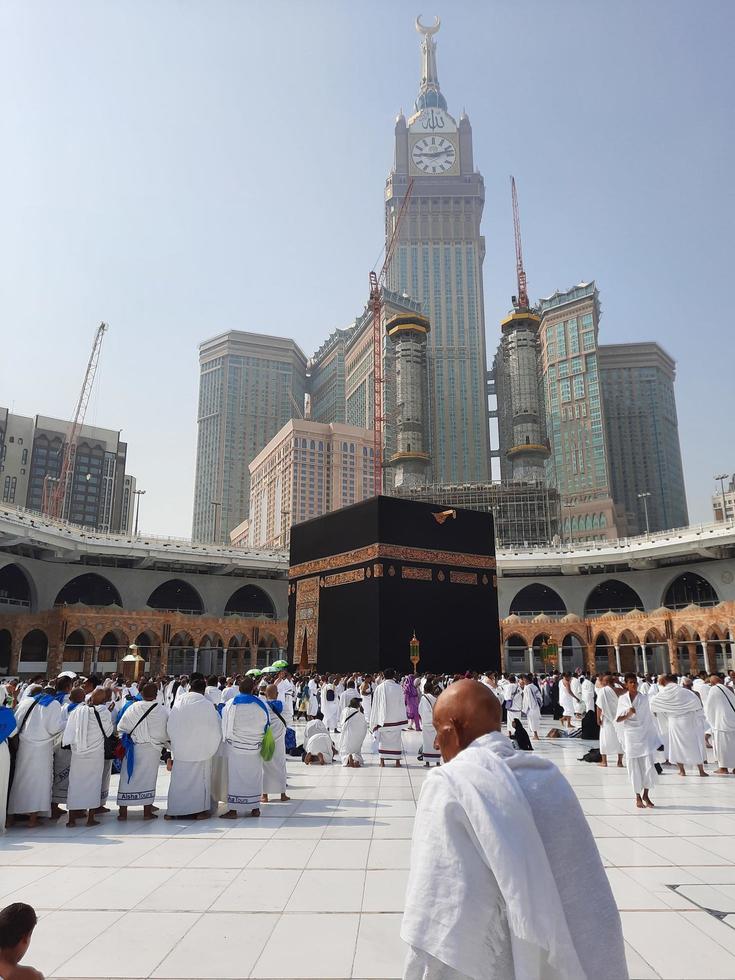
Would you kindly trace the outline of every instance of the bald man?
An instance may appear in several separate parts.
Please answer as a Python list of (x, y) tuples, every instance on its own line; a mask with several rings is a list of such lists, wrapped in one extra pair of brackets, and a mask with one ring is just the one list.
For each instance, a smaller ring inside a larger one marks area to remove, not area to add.
[(573, 791), (556, 767), (545, 758), (515, 750), (501, 731), (501, 705), (485, 686), (471, 679), (452, 684), (438, 699), (434, 711), (435, 739), (445, 765), (430, 772), (423, 785), (417, 809), (412, 845), (411, 864), (401, 936), (409, 947), (403, 980), (531, 980), (624, 980), (628, 977), (620, 919), (592, 834)]

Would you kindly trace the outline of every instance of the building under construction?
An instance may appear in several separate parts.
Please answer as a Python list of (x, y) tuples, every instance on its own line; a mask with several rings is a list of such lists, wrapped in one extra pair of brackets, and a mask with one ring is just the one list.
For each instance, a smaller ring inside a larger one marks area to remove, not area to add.
[(392, 495), (449, 506), (454, 506), (491, 513), (494, 518), (496, 542), (498, 548), (507, 549), (549, 545), (560, 536), (560, 501), (558, 491), (547, 486), (543, 480), (510, 483), (484, 483), (447, 485), (433, 484), (395, 489)]

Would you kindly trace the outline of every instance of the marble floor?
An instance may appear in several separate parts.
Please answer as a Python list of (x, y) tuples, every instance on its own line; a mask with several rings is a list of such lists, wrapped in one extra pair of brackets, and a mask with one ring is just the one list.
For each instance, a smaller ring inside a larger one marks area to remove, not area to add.
[[(144, 823), (136, 815), (123, 825), (110, 813), (101, 827), (73, 829), (51, 825), (31, 834), (20, 826), (0, 837), (0, 905), (22, 900), (34, 905), (40, 917), (27, 962), (53, 978), (283, 978), (400, 978), (404, 954), (399, 932), (415, 804), (426, 770), (416, 762), (417, 735), (405, 733), (406, 768), (380, 770), (373, 755), (362, 770), (310, 767), (289, 760), (290, 803), (264, 805), (261, 820)], [(539, 749), (561, 767), (577, 793), (599, 846), (622, 917), (631, 979), (735, 978), (735, 778), (680, 778), (668, 769), (654, 794), (655, 811), (635, 810), (625, 771), (577, 762), (586, 746), (577, 740), (539, 742)], [(168, 773), (161, 769), (159, 805), (164, 806)]]

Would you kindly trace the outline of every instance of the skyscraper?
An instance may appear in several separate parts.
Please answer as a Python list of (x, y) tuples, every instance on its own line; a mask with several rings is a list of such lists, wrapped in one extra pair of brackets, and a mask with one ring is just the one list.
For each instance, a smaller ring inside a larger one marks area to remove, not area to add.
[(229, 541), (229, 532), (248, 516), (249, 498), (249, 464), (289, 419), (303, 413), (307, 359), (294, 340), (239, 331), (230, 331), (200, 344), (200, 375), (197, 452), (192, 537), (196, 541), (225, 543)]
[(400, 228), (398, 244), (389, 269), (388, 286), (393, 291), (419, 301), (432, 326), (427, 345), (430, 417), (429, 430), (434, 481), (446, 483), (482, 482), (490, 479), (490, 454), (486, 383), (486, 358), (482, 269), (486, 245), (479, 229), (484, 205), (484, 181), (474, 168), (471, 124), (463, 111), (458, 124), (449, 113), (438, 80), (434, 35), (439, 27), (438, 17), (434, 27), (424, 27), (417, 19), (417, 29), (421, 35), (422, 78), (413, 113), (407, 120), (401, 112), (395, 124), (395, 160), (385, 188), (385, 236), (390, 239), (411, 178), (415, 179), (410, 203)]
[(258, 548), (288, 548), (290, 540), (290, 532), (293, 525), (373, 496), (373, 430), (337, 423), (319, 423), (311, 420), (291, 419), (250, 463), (250, 514), (248, 532), (248, 545)]
[[(63, 507), (63, 519), (104, 532), (128, 531), (128, 526), (123, 513), (125, 484), (129, 477), (125, 474), (127, 443), (120, 441), (120, 432), (84, 424), (79, 432), (74, 455), (74, 464)], [(2, 502), (42, 512), (44, 503), (44, 489), (50, 489), (57, 483), (60, 474), (64, 445), (68, 438), (71, 422), (43, 416), (27, 417), (15, 415), (0, 407), (0, 487)]]
[(600, 309), (598, 289), (593, 281), (580, 284), (564, 292), (557, 292), (538, 303), (542, 318), (540, 334), (547, 427), (551, 445), (551, 455), (547, 463), (548, 482), (559, 490), (563, 511), (563, 527), (565, 540), (582, 540), (617, 537), (620, 530), (613, 500), (598, 370), (598, 330)]
[(598, 355), (613, 500), (627, 513), (628, 534), (641, 534), (648, 530), (655, 531), (688, 525), (688, 518), (674, 389), (675, 361), (655, 342), (600, 345)]

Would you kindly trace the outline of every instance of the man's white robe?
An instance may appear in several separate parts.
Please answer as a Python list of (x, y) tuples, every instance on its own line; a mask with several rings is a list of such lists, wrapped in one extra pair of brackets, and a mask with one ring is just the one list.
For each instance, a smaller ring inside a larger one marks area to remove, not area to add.
[(324, 723), (321, 719), (314, 719), (306, 723), (304, 731), (304, 747), (305, 753), (315, 756), (322, 754), (326, 763), (331, 764), (333, 760), (333, 743)]
[(624, 980), (628, 977), (620, 917), (592, 834), (574, 792), (554, 764), (535, 754), (515, 751), (505, 736), (496, 731), (480, 737), (448, 764), (432, 770), (422, 785), (416, 816), (401, 938), (410, 946), (404, 976), (408, 980), (430, 977), (477, 980)]
[(228, 790), (227, 799), (228, 807), (241, 815), (249, 815), (252, 810), (258, 807), (263, 790), (263, 761), (259, 753), (268, 719), (268, 712), (264, 702), (239, 704), (233, 699), (226, 704), (222, 713), (222, 728), (226, 749), (228, 773)]
[(610, 686), (604, 686), (597, 690), (597, 704), (600, 709), (601, 715), (599, 752), (604, 756), (620, 755), (623, 751), (621, 740), (621, 733), (616, 725), (618, 697)]
[(293, 683), (289, 678), (285, 678), (277, 683), (278, 697), (283, 706), (282, 714), (287, 726), (291, 727), (293, 723), (294, 710), (296, 691)]
[(101, 805), (103, 794), (103, 779), (105, 766), (104, 751), (104, 736), (112, 735), (113, 725), (111, 714), (104, 704), (95, 706), (83, 704), (69, 715), (63, 737), (64, 744), (71, 746), (71, 759), (67, 797), (67, 806), (69, 811), (94, 809)]
[[(10, 756), (7, 737), (0, 745), (0, 836), (5, 832), (6, 814), (8, 795), (8, 785), (10, 773)], [(17, 730), (17, 726), (16, 729), (8, 734), (10, 738)]]
[(425, 763), (437, 763), (440, 759), (440, 754), (434, 746), (436, 731), (433, 721), (433, 711), (437, 698), (433, 695), (425, 693), (420, 698), (418, 707), (422, 728), (422, 755)]
[(218, 686), (207, 686), (204, 693), (205, 697), (215, 706), (222, 702), (222, 692)]
[(522, 692), (522, 710), (526, 715), (528, 728), (532, 733), (540, 731), (541, 717), (541, 709), (542, 697), (538, 688), (535, 683), (526, 683)]
[(512, 725), (514, 720), (521, 720), (523, 696), (522, 690), (517, 682), (508, 682), (504, 690), (505, 701), (510, 703), (507, 709), (507, 717), (506, 719), (508, 731), (511, 735), (513, 730)]
[[(338, 695), (333, 684), (327, 683), (321, 688), (321, 709), (325, 725), (328, 730), (334, 730), (338, 727), (339, 713), (339, 704)], [(332, 700), (328, 700), (331, 692)]]
[(384, 681), (377, 686), (374, 693), (371, 714), (371, 727), (378, 730), (378, 744), (380, 760), (400, 760), (402, 752), (402, 728), (407, 722), (406, 706), (402, 689), (394, 679)]
[(595, 706), (595, 690), (594, 685), (589, 678), (584, 678), (581, 684), (581, 694), (585, 711), (594, 710)]
[(25, 716), (32, 708), (32, 712), (19, 737), (19, 748), (16, 756), (14, 777), (7, 808), (8, 815), (31, 813), (50, 814), (53, 776), (53, 753), (55, 737), (61, 730), (64, 722), (61, 706), (56, 700), (46, 706), (36, 705), (32, 697), (28, 696), (22, 699), (15, 711), (17, 727), (20, 731)]
[(356, 699), (362, 702), (362, 697), (356, 688), (347, 688), (339, 695), (339, 717), (341, 718), (346, 708), (349, 708), (351, 700)]
[(363, 764), (362, 749), (363, 743), (368, 730), (368, 724), (363, 712), (358, 708), (345, 707), (341, 715), (340, 724), (339, 754), (341, 758), (342, 767), (347, 767), (350, 756), (354, 757), (359, 763)]
[(720, 768), (735, 769), (735, 694), (723, 684), (718, 684), (711, 688), (704, 708), (712, 733), (712, 739), (715, 758)]
[(704, 722), (701, 702), (694, 692), (679, 685), (668, 683), (656, 695), (649, 699), (651, 710), (658, 715), (665, 714), (668, 720), (669, 744), (668, 758), (671, 763), (686, 765), (699, 765), (706, 762), (706, 751), (704, 743)]
[[(267, 794), (281, 794), (286, 792), (287, 776), (285, 741), (286, 727), (267, 701), (271, 729), (275, 742), (275, 752), (270, 761), (262, 760), (263, 776), (263, 782), (262, 793)], [(286, 717), (281, 711), (280, 713), (285, 721)]]
[(143, 806), (155, 804), (156, 787), (162, 748), (168, 742), (167, 727), (168, 716), (164, 707), (153, 701), (140, 701), (127, 709), (118, 723), (118, 732), (130, 735), (134, 744), (134, 766), (132, 776), (128, 778), (128, 763), (127, 756), (123, 759), (118, 787), (117, 806)]
[(62, 719), (64, 727), (55, 740), (54, 746), (53, 765), (52, 803), (57, 804), (66, 803), (67, 799), (70, 768), (71, 764), (71, 748), (64, 744), (63, 733), (72, 710), (79, 710), (80, 704), (65, 703), (62, 707)]
[(628, 692), (619, 697), (617, 712), (619, 718), (634, 706), (636, 714), (618, 723), (622, 728), (626, 766), (634, 792), (639, 795), (646, 789), (650, 789), (656, 784), (655, 756), (659, 742), (659, 735), (646, 696), (638, 693), (632, 703)]
[(167, 732), (171, 745), (173, 765), (169, 787), (167, 809), (170, 816), (186, 816), (210, 810), (212, 805), (211, 786), (212, 759), (221, 742), (221, 723), (216, 708), (203, 694), (191, 692), (184, 695), (179, 706), (169, 714), (167, 725)]

